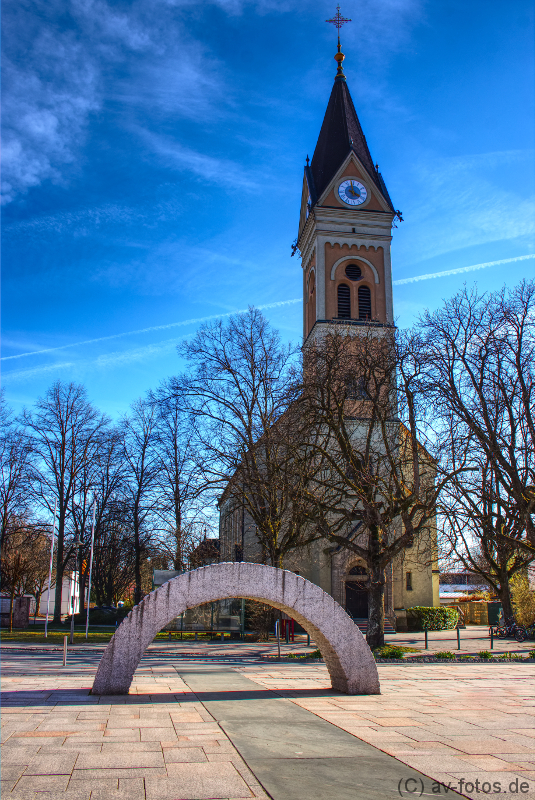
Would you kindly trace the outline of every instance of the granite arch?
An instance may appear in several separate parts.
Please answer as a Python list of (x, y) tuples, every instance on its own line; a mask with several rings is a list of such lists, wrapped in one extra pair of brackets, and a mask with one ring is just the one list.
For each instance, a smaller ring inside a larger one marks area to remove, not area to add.
[(380, 686), (375, 660), (359, 629), (341, 606), (318, 586), (291, 572), (264, 565), (245, 562), (214, 564), (177, 576), (145, 597), (123, 621), (110, 641), (101, 659), (92, 688), (94, 694), (106, 695), (127, 694), (137, 667), (146, 649), (157, 633), (174, 618), (189, 608), (221, 599), (234, 598), (246, 598), (264, 602), (283, 611), (296, 620), (311, 635), (321, 652), (329, 672), (333, 689), (349, 694), (380, 694)]

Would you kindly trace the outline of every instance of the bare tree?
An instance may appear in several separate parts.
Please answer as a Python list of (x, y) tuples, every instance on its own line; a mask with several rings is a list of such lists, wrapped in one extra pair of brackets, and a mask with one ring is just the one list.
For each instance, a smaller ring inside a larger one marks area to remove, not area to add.
[(125, 417), (122, 422), (122, 429), (124, 440), (125, 473), (126, 479), (125, 497), (130, 507), (134, 541), (135, 579), (134, 602), (139, 603), (143, 597), (142, 580), (142, 563), (153, 537), (153, 525), (151, 520), (156, 506), (155, 489), (160, 470), (160, 464), (155, 445), (156, 441), (157, 409), (154, 403), (138, 399), (132, 406), (130, 415)]
[(13, 624), (13, 607), (15, 598), (30, 594), (34, 595), (38, 609), (41, 594), (48, 579), (50, 540), (35, 524), (29, 523), (23, 518), (11, 517), (5, 542), (3, 558), (2, 590), (8, 593), (10, 600), (10, 632)]
[(31, 492), (30, 485), (31, 446), (24, 431), (14, 418), (12, 411), (6, 406), (3, 391), (0, 395), (0, 556), (3, 556), (6, 537), (10, 529), (11, 522), (16, 518), (26, 517), (29, 509)]
[(445, 446), (440, 468), (454, 466), (456, 479), (449, 484), (442, 500), (445, 540), (464, 564), (477, 572), (494, 587), (502, 602), (505, 615), (513, 616), (508, 579), (535, 558), (535, 282), (531, 281), (493, 294), (482, 294), (465, 288), (437, 311), (423, 315), (419, 328), (426, 381), (425, 391), (431, 401)]
[(72, 498), (71, 507), (73, 534), (80, 542), (77, 567), (80, 577), (80, 612), (84, 611), (86, 586), (89, 573), (89, 566), (93, 512), (93, 502), (95, 506), (95, 545), (99, 546), (104, 518), (108, 511), (108, 506), (125, 493), (125, 469), (123, 461), (123, 439), (121, 431), (111, 426), (100, 431), (93, 441), (91, 450), (76, 478), (76, 488)]
[(303, 436), (308, 435), (316, 461), (321, 468), (310, 499), (310, 520), (325, 539), (361, 557), (366, 564), (370, 579), (367, 641), (373, 648), (384, 644), (384, 598), (387, 567), (407, 548), (418, 545), (424, 558), (431, 563), (436, 556), (433, 535), (437, 497), (441, 484), (435, 480), (435, 461), (423, 445), (431, 446), (426, 436), (425, 411), (419, 392), (419, 377), (412, 338), (399, 334), (395, 329), (369, 325), (353, 333), (327, 333), (308, 348), (305, 358), (303, 401)]
[(156, 487), (158, 501), (155, 507), (155, 513), (159, 521), (158, 549), (162, 555), (166, 555), (175, 570), (186, 570), (193, 549), (198, 545), (204, 529), (208, 523), (208, 516), (203, 501), (203, 490), (202, 469), (198, 462), (198, 453), (195, 446), (193, 427), (180, 399), (165, 382), (151, 400), (157, 407), (155, 445), (159, 466)]
[(54, 621), (61, 622), (61, 609), (63, 574), (72, 549), (66, 546), (66, 537), (69, 533), (69, 524), (72, 520), (72, 504), (77, 488), (77, 482), (82, 470), (93, 452), (95, 439), (108, 424), (108, 420), (88, 402), (85, 388), (80, 385), (62, 383), (58, 381), (52, 385), (43, 398), (38, 399), (34, 411), (24, 411), (23, 417), (35, 458), (33, 473), (33, 489), (37, 501), (52, 515), (57, 499), (57, 558)]
[(310, 541), (310, 531), (299, 506), (297, 484), (307, 480), (297, 468), (298, 456), (302, 450), (289, 430), (294, 424), (292, 405), (299, 393), (300, 385), (296, 371), (296, 352), (289, 346), (283, 346), (277, 333), (258, 310), (250, 308), (248, 312), (201, 327), (193, 339), (183, 345), (181, 352), (188, 362), (191, 371), (171, 381), (170, 386), (174, 396), (188, 412), (195, 428), (196, 443), (206, 488), (224, 492), (224, 501), (248, 514), (254, 524), (264, 560), (281, 567), (286, 554)]
[(129, 593), (131, 586), (135, 584), (135, 572), (136, 566), (133, 525), (130, 506), (125, 500), (112, 500), (106, 504), (100, 516), (98, 530), (98, 535), (93, 564), (93, 590), (96, 597), (97, 605), (114, 604)]
[[(525, 526), (518, 507), (503, 490), (484, 454), (480, 453), (481, 467), (457, 472), (444, 488), (439, 501), (439, 511), (442, 523), (441, 549), (445, 557), (452, 556), (467, 569), (479, 575), (500, 598), (505, 618), (514, 617), (510, 583), (514, 576), (523, 573), (535, 557), (529, 550), (517, 547), (517, 543), (525, 538)], [(473, 464), (477, 454), (477, 442), (469, 440), (469, 450), (464, 461)], [(454, 456), (461, 462), (461, 450), (458, 440)]]

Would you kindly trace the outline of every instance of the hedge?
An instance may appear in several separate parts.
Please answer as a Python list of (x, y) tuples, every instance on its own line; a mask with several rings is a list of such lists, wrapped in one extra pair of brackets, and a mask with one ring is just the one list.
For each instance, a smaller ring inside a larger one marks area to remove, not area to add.
[[(121, 622), (128, 614), (132, 610), (130, 606), (120, 607), (115, 610), (105, 611), (99, 608), (91, 608), (89, 615), (89, 623), (92, 625), (100, 625), (111, 626)], [(84, 612), (75, 614), (75, 625), (85, 625), (87, 612), (84, 609)], [(66, 619), (66, 623), (70, 625), (70, 614)]]
[(427, 629), (436, 631), (441, 630), (454, 629), (457, 625), (459, 618), (459, 614), (456, 609), (441, 607), (414, 607), (407, 609), (407, 619), (409, 630), (418, 631)]

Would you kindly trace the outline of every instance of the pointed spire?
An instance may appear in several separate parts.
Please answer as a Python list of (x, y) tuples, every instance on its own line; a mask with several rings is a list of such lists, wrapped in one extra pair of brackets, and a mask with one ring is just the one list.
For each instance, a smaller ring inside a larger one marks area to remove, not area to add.
[[(345, 76), (342, 71), (341, 76), (337, 73), (310, 167), (318, 199), (352, 150), (355, 153), (381, 193), (391, 206), (391, 202), (386, 187), (374, 164), (348, 88)], [(338, 68), (341, 70), (341, 60)]]

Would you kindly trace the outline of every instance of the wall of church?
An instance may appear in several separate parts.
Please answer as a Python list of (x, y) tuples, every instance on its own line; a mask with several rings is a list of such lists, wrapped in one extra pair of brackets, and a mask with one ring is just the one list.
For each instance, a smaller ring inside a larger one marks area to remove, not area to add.
[(399, 612), (411, 607), (420, 606), (439, 606), (439, 574), (436, 556), (436, 522), (431, 521), (429, 531), (411, 548), (405, 549), (396, 559), (393, 566), (393, 592), (394, 610)]
[(312, 257), (305, 274), (304, 301), (304, 334), (305, 338), (312, 329), (316, 320), (316, 280), (315, 257)]

